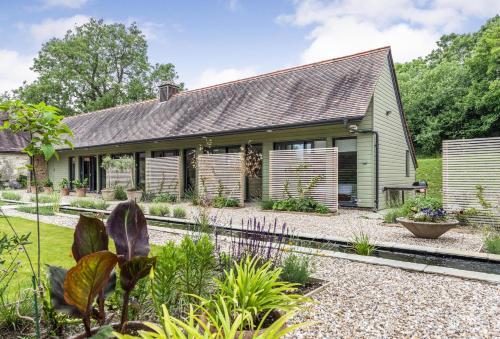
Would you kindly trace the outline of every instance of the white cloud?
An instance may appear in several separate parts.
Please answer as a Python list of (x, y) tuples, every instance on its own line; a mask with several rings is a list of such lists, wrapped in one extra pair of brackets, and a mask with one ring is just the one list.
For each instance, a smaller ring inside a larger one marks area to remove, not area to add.
[(88, 0), (43, 0), (42, 2), (44, 7), (60, 7), (75, 8), (79, 8), (83, 6), (84, 4), (88, 2)]
[(500, 1), (494, 0), (432, 0), (428, 1), (410, 0), (335, 0), (331, 1), (311, 0), (295, 1), (295, 13), (278, 16), (277, 22), (281, 24), (288, 24), (312, 28), (307, 37), (311, 42), (302, 54), (302, 62), (310, 62), (334, 57), (387, 45), (392, 46), (394, 56), (397, 61), (406, 61), (426, 54), (436, 47), (435, 43), (442, 34), (457, 31), (472, 18), (486, 18), (494, 15), (500, 11)]
[(218, 70), (212, 68), (204, 70), (196, 81), (194, 86), (189, 88), (192, 89), (199, 88), (213, 85), (244, 78), (256, 75), (257, 73), (255, 67), (247, 67), (245, 68), (229, 68)]
[(29, 69), (32, 64), (33, 56), (24, 56), (15, 51), (4, 49), (0, 49), (0, 93), (6, 91), (15, 89), (22, 85), (23, 81), (27, 81), (29, 82), (33, 81), (36, 77), (35, 73)]
[(91, 19), (87, 16), (83, 15), (76, 15), (74, 16), (55, 19), (49, 18), (44, 20), (38, 24), (34, 24), (29, 27), (30, 34), (34, 37), (37, 42), (42, 42), (50, 39), (55, 37), (57, 38), (61, 38), (65, 35), (68, 30), (73, 28), (78, 25), (81, 25), (88, 22)]

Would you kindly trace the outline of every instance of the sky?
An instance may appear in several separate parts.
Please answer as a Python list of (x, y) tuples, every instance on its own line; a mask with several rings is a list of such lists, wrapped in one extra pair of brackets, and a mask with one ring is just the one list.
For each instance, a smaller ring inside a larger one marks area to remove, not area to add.
[(294, 66), (332, 58), (380, 47), (390, 45), (396, 62), (404, 62), (429, 53), (441, 35), (453, 32), (460, 33), (476, 31), (488, 18), (500, 13), (500, 0), (300, 0), (186, 0), (182, 1), (162, 0), (44, 0), (18, 1), (0, 0), (0, 92), (16, 88), (26, 81), (31, 83), (37, 76), (30, 69), (34, 58), (44, 42), (53, 37), (61, 37), (76, 24), (83, 24), (92, 17), (101, 18), (108, 22), (137, 23), (148, 41), (150, 63), (174, 63), (180, 79), (192, 89)]

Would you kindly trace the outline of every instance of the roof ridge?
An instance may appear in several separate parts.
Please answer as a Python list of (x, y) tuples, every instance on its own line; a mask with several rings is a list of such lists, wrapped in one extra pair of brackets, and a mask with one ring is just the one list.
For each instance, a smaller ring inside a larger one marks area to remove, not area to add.
[(390, 50), (391, 46), (384, 46), (378, 48), (360, 52), (344, 56), (323, 60), (307, 64), (295, 66), (260, 74), (253, 76), (234, 80), (212, 85), (195, 89), (178, 92), (175, 96), (178, 96), (200, 91), (211, 89), (237, 83), (258, 79), (267, 77), (311, 67), (340, 61), (352, 58), (374, 53), (383, 50)]
[(66, 119), (84, 116), (95, 113), (114, 109), (119, 108), (135, 105), (152, 101), (154, 101), (158, 100), (157, 96), (156, 98), (146, 99), (146, 100), (130, 102), (128, 103), (115, 106), (93, 111), (78, 114), (65, 117), (64, 119)]

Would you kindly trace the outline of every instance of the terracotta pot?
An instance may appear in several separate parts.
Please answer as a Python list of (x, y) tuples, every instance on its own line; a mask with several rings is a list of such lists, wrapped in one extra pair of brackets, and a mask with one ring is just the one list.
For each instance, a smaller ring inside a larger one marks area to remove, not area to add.
[(114, 200), (115, 198), (115, 190), (113, 189), (102, 189), (101, 192), (101, 196), (103, 200), (107, 201)]
[(141, 191), (143, 190), (127, 190), (126, 193), (128, 199), (131, 200), (136, 201), (140, 201), (142, 197), (143, 192)]
[[(130, 334), (141, 330), (145, 331), (149, 331), (152, 332), (153, 330), (147, 326), (142, 322), (138, 321), (130, 321), (125, 323), (125, 328), (123, 332), (126, 334)], [(69, 338), (72, 339), (83, 339), (87, 338), (86, 333), (84, 332), (71, 337)], [(110, 324), (113, 328), (116, 331), (120, 330), (119, 326), (121, 325), (118, 323), (112, 323), (114, 324)], [(95, 327), (91, 329), (92, 336), (96, 334), (100, 328), (101, 327)], [(162, 326), (158, 325), (156, 325), (160, 327)]]
[(420, 222), (401, 217), (395, 219), (400, 223), (418, 238), (434, 239), (438, 238), (452, 228), (458, 226), (460, 222), (456, 220), (452, 220), (444, 222)]
[(69, 194), (69, 188), (65, 187), (60, 189), (60, 194), (63, 196), (68, 196)]
[(44, 187), (43, 190), (45, 193), (50, 194), (54, 192), (52, 191), (54, 191), (52, 187)]
[(79, 197), (85, 197), (86, 195), (86, 193), (87, 189), (85, 188), (76, 188), (76, 196)]

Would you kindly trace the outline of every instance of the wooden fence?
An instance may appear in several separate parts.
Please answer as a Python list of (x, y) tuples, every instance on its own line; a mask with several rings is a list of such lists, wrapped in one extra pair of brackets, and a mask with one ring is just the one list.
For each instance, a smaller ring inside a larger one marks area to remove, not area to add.
[[(500, 138), (480, 138), (476, 139), (467, 139), (448, 141), (443, 141), (443, 202), (445, 210), (465, 209), (474, 208), (478, 210), (479, 214), (471, 219), (483, 225), (500, 226)], [(483, 203), (480, 202), (480, 191), (482, 187), (482, 193)]]
[(132, 174), (130, 174), (134, 172), (128, 170), (122, 171), (114, 169), (108, 169), (106, 172), (106, 185), (108, 185), (108, 182), (111, 188), (115, 188), (119, 186), (125, 189), (133, 188), (132, 187), (133, 183), (131, 182)]
[(245, 193), (245, 178), (242, 157), (244, 153), (226, 153), (224, 154), (204, 154), (198, 156), (197, 164), (198, 168), (198, 182), (199, 192), (205, 193), (212, 198), (216, 196), (222, 188), (222, 194), (227, 198), (237, 199), (242, 207), (244, 203)]
[(146, 183), (145, 188), (147, 193), (169, 193), (177, 196), (178, 200), (180, 199), (181, 191), (181, 187), (179, 183), (181, 170), (181, 162), (179, 156), (172, 156), (170, 157), (146, 158)]
[(313, 181), (317, 181), (316, 185), (306, 193), (306, 195), (325, 205), (332, 211), (338, 211), (338, 150), (335, 148), (322, 148), (303, 150), (271, 150), (269, 156), (269, 186), (271, 199), (282, 199), (287, 196), (285, 186), (292, 197), (299, 197), (299, 191), (307, 188)]

